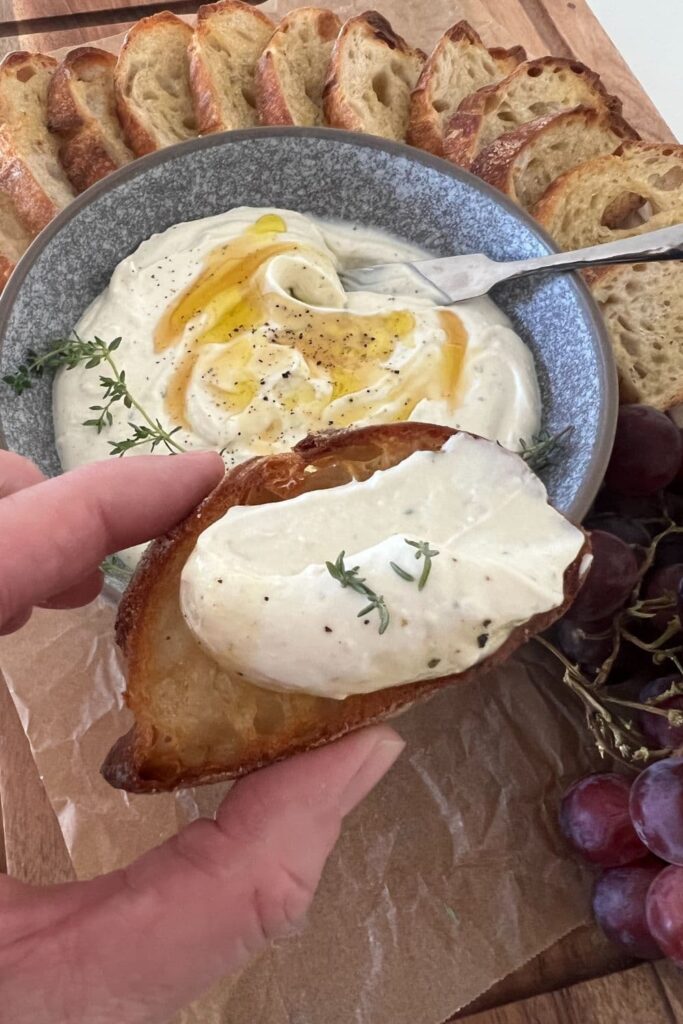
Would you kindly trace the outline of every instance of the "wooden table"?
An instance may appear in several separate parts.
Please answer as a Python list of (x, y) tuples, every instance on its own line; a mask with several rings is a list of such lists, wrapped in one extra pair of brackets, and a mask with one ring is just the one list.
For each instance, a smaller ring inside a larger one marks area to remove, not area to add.
[[(574, 932), (489, 991), (456, 1019), (472, 1024), (683, 1024), (683, 976), (667, 963), (634, 965), (603, 938), (595, 927), (585, 927)], [(623, 97), (625, 115), (648, 140), (671, 141), (670, 131), (583, 0), (461, 0), (453, 5), (453, 21), (465, 16), (476, 28), (492, 23), (498, 26), (497, 44), (523, 43), (531, 57), (548, 53), (581, 59), (600, 72), (608, 89)], [(35, 884), (73, 879), (73, 871), (57, 822), (48, 802), (17, 715), (4, 683), (0, 678), (0, 808), (0, 868)], [(193, 14), (197, 5), (187, 0), (139, 0), (134, 7), (121, 0), (0, 0), (0, 56), (14, 49), (54, 50), (122, 32), (139, 17), (168, 7), (180, 14)], [(390, 3), (386, 0), (383, 10), (390, 13)]]

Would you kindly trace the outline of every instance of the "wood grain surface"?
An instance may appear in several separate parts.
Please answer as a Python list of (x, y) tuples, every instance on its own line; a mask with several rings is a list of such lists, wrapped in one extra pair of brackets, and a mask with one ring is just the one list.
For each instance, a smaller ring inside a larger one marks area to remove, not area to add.
[[(669, 963), (633, 965), (592, 926), (574, 932), (497, 985), (454, 1019), (467, 1024), (683, 1024), (683, 982), (681, 974)], [(623, 97), (625, 115), (646, 139), (671, 141), (671, 132), (583, 0), (460, 0), (452, 4), (452, 22), (466, 17), (482, 34), (489, 45), (523, 44), (531, 57), (551, 53), (581, 60), (599, 71), (608, 89)], [(0, 676), (0, 869), (32, 883), (50, 883), (75, 877), (57, 821), (48, 802), (13, 703)], [(157, 10), (168, 9), (187, 15), (198, 6), (187, 0), (138, 0), (134, 7), (121, 0), (0, 0), (0, 56), (14, 49), (46, 51), (78, 45), (125, 31), (134, 20)], [(385, 0), (382, 8), (388, 13), (391, 5)]]

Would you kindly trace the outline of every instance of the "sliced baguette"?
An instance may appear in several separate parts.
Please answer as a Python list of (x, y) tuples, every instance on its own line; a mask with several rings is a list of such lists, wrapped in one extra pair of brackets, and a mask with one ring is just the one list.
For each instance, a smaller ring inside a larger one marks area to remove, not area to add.
[(45, 55), (21, 51), (8, 54), (0, 65), (0, 189), (11, 201), (19, 218), (29, 233), (36, 234), (73, 198), (74, 192), (59, 161), (59, 140), (48, 131), (47, 116), (47, 101), (50, 82), (58, 66), (58, 61)]
[(28, 246), (32, 236), (20, 219), (12, 200), (5, 194), (0, 191), (0, 291), (4, 287), (14, 267)]
[(84, 46), (70, 51), (62, 61), (51, 80), (48, 96), (48, 123), (51, 130), (61, 137), (59, 152), (61, 162), (75, 190), (81, 192), (100, 179), (133, 159), (133, 154), (126, 144), (116, 110), (114, 87), (114, 73), (116, 58), (112, 53), (94, 47)]
[(664, 411), (683, 401), (683, 263), (675, 261), (605, 267), (586, 273), (586, 277), (607, 325), (618, 369), (621, 401), (643, 403)]
[(444, 138), (444, 151), (447, 158), (457, 165), (469, 168), (479, 153), (505, 132), (511, 131), (541, 116), (582, 105), (621, 115), (621, 101), (607, 93), (598, 75), (580, 62), (562, 58), (548, 56), (520, 64), (508, 77), (497, 83), (483, 88), (465, 99), (448, 124)]
[(335, 43), (323, 92), (324, 114), (329, 125), (401, 141), (405, 138), (409, 120), (410, 96), (417, 82), (427, 57), (421, 50), (411, 48), (402, 37), (396, 34), (387, 20), (376, 11), (369, 11), (346, 21)]
[[(615, 154), (597, 157), (563, 174), (551, 184), (531, 212), (562, 248), (566, 250), (606, 242), (683, 222), (683, 145), (625, 142)], [(624, 215), (648, 203), (652, 213), (648, 220), (623, 225)]]
[(637, 133), (619, 116), (606, 109), (598, 110), (580, 106), (573, 109), (543, 116), (502, 135), (478, 155), (471, 167), (472, 172), (496, 187), (525, 209), (529, 209), (536, 204), (553, 180), (565, 172), (594, 157), (612, 153), (627, 139), (638, 139)]
[(136, 155), (141, 156), (175, 143), (196, 137), (197, 131), (189, 81), (189, 65), (187, 49), (192, 38), (192, 28), (171, 12), (163, 11), (137, 21), (126, 35), (115, 69), (114, 82), (117, 110), (127, 144)]
[(256, 104), (260, 123), (266, 125), (290, 125), (313, 126), (324, 124), (322, 93), (334, 43), (342, 24), (333, 12), (321, 8), (305, 7), (293, 11), (282, 20), (270, 39), (258, 63), (256, 73)]
[(475, 30), (464, 19), (449, 28), (439, 40), (424, 67), (411, 97), (409, 123), (406, 142), (439, 156), (443, 155), (443, 137), (446, 126), (463, 100), (469, 95), (483, 87), (500, 81), (512, 72), (527, 57), (524, 49), (518, 46), (508, 50), (500, 48), (487, 49)]
[(257, 63), (275, 27), (273, 22), (262, 12), (238, 0), (222, 0), (220, 2), (200, 7), (197, 14), (197, 21), (190, 47), (191, 86), (199, 131), (205, 134), (254, 126), (258, 123), (255, 93), (255, 73)]
[(501, 648), (467, 672), (337, 700), (301, 694), (270, 692), (226, 673), (199, 646), (184, 621), (179, 604), (179, 577), (200, 533), (235, 505), (262, 504), (372, 476), (375, 471), (396, 465), (417, 450), (438, 450), (454, 430), (428, 424), (403, 423), (334, 432), (307, 438), (290, 453), (251, 460), (231, 470), (197, 510), (167, 536), (154, 542), (146, 553), (120, 605), (116, 629), (127, 663), (127, 702), (135, 717), (134, 729), (115, 743), (103, 766), (103, 775), (114, 787), (145, 793), (241, 776), (261, 766), (330, 741), (350, 731), (403, 710), (449, 684), (474, 678), (505, 659), (532, 634), (547, 627), (564, 612), (578, 589), (585, 546), (564, 575), (565, 604), (516, 627)]

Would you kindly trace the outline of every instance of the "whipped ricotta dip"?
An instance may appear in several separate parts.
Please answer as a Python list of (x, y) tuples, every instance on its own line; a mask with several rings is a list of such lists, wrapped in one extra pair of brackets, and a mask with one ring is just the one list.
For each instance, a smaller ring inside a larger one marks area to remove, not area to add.
[[(81, 338), (122, 339), (114, 357), (133, 395), (154, 422), (158, 420), (184, 449), (220, 449), (228, 467), (252, 456), (284, 451), (312, 431), (412, 419), (457, 427), (497, 440), (512, 451), (538, 431), (541, 405), (532, 355), (499, 309), (488, 299), (469, 300), (447, 308), (435, 305), (427, 284), (403, 296), (344, 291), (338, 272), (364, 264), (401, 261), (425, 254), (369, 227), (321, 222), (293, 211), (242, 207), (208, 218), (178, 224), (144, 242), (116, 267), (108, 286), (87, 310), (74, 329)], [(64, 470), (111, 455), (110, 442), (126, 438), (141, 416), (120, 402), (111, 408), (112, 420), (99, 434), (83, 421), (93, 418), (90, 407), (101, 403), (100, 368), (80, 366), (58, 373), (54, 387), (54, 419), (57, 448)], [(128, 455), (150, 451), (143, 444)]]
[[(284, 691), (300, 691), (336, 699), (463, 671), (495, 652), (516, 628), (535, 615), (558, 607), (564, 600), (564, 573), (583, 547), (583, 534), (549, 505), (544, 486), (520, 458), (492, 444), (460, 434), (450, 438), (439, 452), (416, 452), (394, 467), (374, 473), (368, 480), (317, 491), (272, 504), (233, 508), (200, 535), (181, 577), (181, 608), (186, 621), (200, 644), (225, 668), (262, 687)], [(326, 563), (334, 565), (342, 552), (345, 571), (357, 568), (357, 575), (382, 599), (384, 620), (363, 594), (341, 583)], [(424, 563), (417, 546), (426, 542), (432, 554), (428, 577), (420, 589)], [(586, 557), (580, 571), (586, 572), (591, 559)]]

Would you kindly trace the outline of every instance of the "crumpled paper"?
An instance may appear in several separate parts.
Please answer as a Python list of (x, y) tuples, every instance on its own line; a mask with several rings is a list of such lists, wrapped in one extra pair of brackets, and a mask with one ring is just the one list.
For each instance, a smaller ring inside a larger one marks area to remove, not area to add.
[[(556, 833), (556, 808), (563, 787), (591, 766), (590, 742), (552, 661), (531, 644), (514, 660), (477, 683), (452, 688), (395, 721), (408, 746), (396, 767), (348, 821), (326, 868), (304, 933), (276, 944), (234, 982), (224, 982), (177, 1018), (176, 1024), (374, 1024), (438, 1024), (588, 918), (588, 879)], [(0, 669), (5, 675), (79, 878), (86, 878), (121, 866), (198, 816), (213, 814), (226, 785), (155, 796), (133, 796), (111, 789), (99, 776), (99, 766), (112, 741), (129, 728), (129, 715), (122, 703), (123, 678), (112, 636), (114, 608), (103, 599), (77, 612), (37, 612), (20, 634), (0, 639)], [(522, 34), (524, 15), (501, 6), (495, 26), (479, 0), (424, 5), (394, 0), (376, 6), (410, 42), (428, 51), (446, 27), (465, 16), (491, 45), (524, 44), (531, 57), (543, 51), (530, 19)], [(303, 3), (269, 0), (260, 7), (276, 18)], [(366, 3), (332, 4), (342, 18), (362, 12)], [(123, 37), (117, 34), (98, 42), (115, 53)]]
[[(532, 643), (513, 660), (477, 683), (455, 686), (395, 721), (408, 746), (389, 776), (349, 818), (327, 868), (304, 932), (275, 945), (235, 982), (220, 986), (178, 1022), (252, 1024), (256, 1021), (331, 1024), (437, 1024), (588, 918), (588, 879), (559, 837), (555, 820), (559, 795), (568, 782), (587, 770), (592, 756), (589, 740), (552, 659)], [(110, 788), (99, 775), (99, 765), (112, 742), (130, 726), (129, 713), (122, 705), (123, 676), (113, 637), (114, 607), (103, 597), (85, 609), (71, 612), (37, 611), (23, 631), (0, 640), (0, 662), (79, 878), (86, 878), (122, 866), (199, 815), (212, 815), (227, 786), (223, 785), (152, 796), (130, 795)]]

